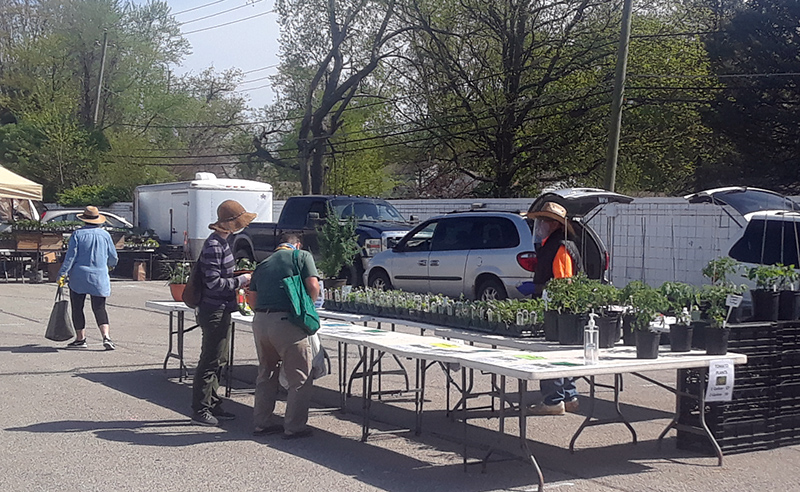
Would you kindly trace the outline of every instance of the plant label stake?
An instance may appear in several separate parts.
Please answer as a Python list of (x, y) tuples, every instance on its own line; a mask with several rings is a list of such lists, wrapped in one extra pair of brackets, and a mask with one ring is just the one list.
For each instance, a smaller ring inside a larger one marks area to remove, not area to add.
[(726, 298), (726, 306), (728, 306), (728, 311), (725, 319), (723, 323), (723, 328), (727, 327), (729, 317), (732, 312), (733, 308), (737, 307), (741, 304), (742, 296), (732, 294), (728, 294)]

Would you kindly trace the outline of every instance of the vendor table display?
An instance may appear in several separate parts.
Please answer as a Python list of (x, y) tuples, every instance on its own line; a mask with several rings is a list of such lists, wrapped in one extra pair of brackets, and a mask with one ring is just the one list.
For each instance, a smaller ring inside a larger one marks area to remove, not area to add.
[[(373, 399), (386, 393), (374, 389), (374, 378), (380, 376), (380, 359), (384, 354), (415, 360), (415, 386), (404, 390), (414, 394), (417, 433), (421, 433), (427, 369), (434, 364), (460, 368), (462, 373), (460, 414), (464, 423), (464, 462), (466, 466), (467, 426), (471, 386), (466, 383), (467, 371), (477, 371), (500, 379), (500, 384), (492, 386), (500, 403), (498, 408), (500, 431), (504, 433), (504, 417), (513, 416), (519, 418), (519, 439), (527, 460), (535, 467), (540, 492), (544, 488), (544, 478), (528, 444), (527, 425), (527, 406), (523, 402), (528, 382), (565, 377), (586, 377), (590, 382), (589, 415), (576, 432), (570, 444), (570, 449), (574, 449), (575, 440), (585, 427), (608, 422), (593, 421), (595, 376), (611, 375), (615, 379), (615, 401), (619, 398), (619, 374), (635, 374), (663, 387), (667, 386), (638, 373), (652, 371), (697, 369), (703, 377), (712, 361), (725, 360), (735, 364), (745, 364), (747, 356), (731, 352), (723, 356), (709, 356), (697, 351), (686, 353), (663, 352), (658, 359), (637, 359), (633, 347), (618, 347), (602, 350), (597, 365), (584, 365), (582, 350), (570, 349), (542, 342), (531, 342), (522, 350), (482, 347), (452, 342), (436, 337), (409, 334), (360, 326), (350, 322), (324, 319), (318, 335), (323, 339), (337, 342), (339, 348), (338, 385), (343, 409), (346, 402), (348, 389), (347, 346), (354, 345), (360, 350), (363, 407), (362, 440), (367, 440), (370, 430), (370, 409)], [(179, 359), (183, 377), (183, 334), (187, 331), (184, 326), (183, 313), (193, 311), (181, 303), (164, 301), (147, 301), (147, 307), (170, 313), (170, 344), (164, 366), (171, 357)], [(711, 444), (718, 456), (718, 464), (722, 465), (722, 453), (705, 424), (705, 415), (701, 409), (699, 431)], [(233, 361), (233, 339), (236, 325), (251, 326), (253, 317), (234, 313), (231, 334), (231, 351), (229, 362)], [(509, 399), (505, 389), (505, 378), (517, 379), (519, 397)], [(693, 387), (699, 408), (705, 409), (704, 384)], [(497, 346), (509, 343), (509, 339), (488, 336), (479, 343)], [(671, 428), (681, 428), (678, 404), (675, 417), (661, 435), (660, 440)], [(618, 421), (625, 423), (635, 443), (637, 437), (631, 425), (624, 419), (617, 405)], [(349, 321), (362, 322), (375, 320), (348, 315)], [(173, 352), (173, 338), (178, 335), (178, 353)], [(178, 314), (177, 330), (172, 320), (172, 313)], [(452, 330), (446, 335), (455, 339)], [(535, 422), (547, 422), (538, 417)], [(482, 461), (487, 462), (492, 452)], [(230, 371), (227, 382), (230, 387)]]

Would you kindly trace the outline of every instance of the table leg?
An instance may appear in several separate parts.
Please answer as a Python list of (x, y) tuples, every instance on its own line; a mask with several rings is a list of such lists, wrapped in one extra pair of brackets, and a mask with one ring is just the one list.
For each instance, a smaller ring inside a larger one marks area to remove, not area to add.
[(366, 346), (362, 352), (362, 362), (364, 363), (363, 380), (363, 410), (362, 433), (361, 441), (364, 442), (368, 439), (372, 391), (372, 387), (373, 381), (372, 376), (374, 360), (374, 349), (367, 349)]
[(461, 405), (465, 405), (466, 403), (465, 397), (468, 398), (472, 391), (474, 384), (474, 369), (467, 369), (469, 374), (469, 381), (468, 383), (464, 374), (462, 374), (462, 384), (467, 384), (469, 385), (465, 388), (462, 385), (462, 397), (453, 407), (451, 412), (448, 408), (452, 422), (455, 418), (455, 413)]
[[(622, 377), (620, 374), (614, 374), (614, 399), (616, 416), (612, 419), (604, 420), (593, 417), (596, 401), (596, 387), (595, 376), (589, 376), (588, 381), (590, 387), (590, 391), (588, 409), (588, 413), (586, 417), (574, 434), (570, 442), (569, 449), (571, 453), (575, 452), (574, 446), (578, 437), (586, 427), (618, 422), (624, 424), (631, 433), (633, 444), (637, 444), (637, 434), (631, 425), (622, 413), (619, 404), (619, 395)], [(603, 385), (600, 386), (608, 387)]]
[(183, 381), (184, 377), (188, 378), (188, 372), (184, 360), (184, 311), (178, 311), (177, 316), (177, 344), (178, 348), (179, 370), (179, 382)]
[(420, 436), (422, 427), (422, 419), (424, 404), (424, 392), (426, 380), (426, 376), (427, 364), (425, 360), (418, 359), (417, 362), (416, 393), (415, 391), (417, 405), (416, 406), (416, 425), (415, 434)]
[(234, 362), (234, 352), (235, 330), (235, 322), (231, 322), (231, 327), (229, 333), (229, 347), (228, 360), (226, 366), (226, 384), (225, 397), (230, 398), (231, 393), (232, 381), (232, 377)]
[(169, 332), (168, 349), (167, 354), (164, 360), (163, 369), (166, 370), (167, 368), (167, 364), (169, 359), (173, 354), (173, 337), (175, 334), (173, 320), (173, 313), (171, 310), (169, 313)]
[(629, 430), (631, 432), (633, 440), (633, 444), (637, 444), (637, 435), (635, 431), (630, 423), (621, 412), (619, 396), (622, 390), (623, 386), (623, 374), (615, 374), (614, 385), (614, 395), (615, 411), (618, 417)]
[[(711, 443), (718, 459), (718, 466), (722, 466), (723, 462), (723, 454), (721, 449), (713, 434), (710, 432), (705, 419), (705, 391), (704, 384), (708, 369), (706, 366), (698, 369), (700, 379), (698, 384), (696, 385), (698, 393), (697, 395), (687, 392), (683, 392), (672, 388), (658, 381), (654, 380), (639, 373), (631, 373), (640, 378), (652, 383), (675, 394), (676, 398), (675, 413), (671, 421), (657, 439), (659, 446), (668, 432), (673, 428), (700, 435), (705, 435)], [(700, 426), (681, 424), (678, 422), (681, 410), (680, 405), (680, 397), (682, 396), (698, 400)], [(677, 380), (680, 381), (684, 379), (687, 370), (680, 368), (677, 372)]]
[[(463, 404), (461, 407), (462, 411), (463, 431), (462, 439), (463, 445), (463, 463), (464, 471), (467, 472), (467, 408), (468, 394), (466, 390), (467, 383), (466, 380), (466, 372), (467, 370), (462, 364), (461, 369), (461, 400)], [(455, 412), (457, 408), (454, 406), (453, 411)]]
[[(502, 435), (504, 433), (505, 413), (505, 401), (506, 403), (505, 392), (506, 378), (503, 374), (500, 378), (500, 396), (499, 419), (499, 431)], [(524, 402), (520, 401), (520, 411), (521, 411), (523, 403)]]
[(337, 373), (339, 387), (340, 405), (340, 410), (345, 413), (346, 411), (346, 362), (347, 345), (339, 340), (338, 345), (338, 359), (337, 363), (338, 367), (338, 375)]
[(519, 417), (520, 444), (526, 455), (526, 457), (534, 467), (538, 476), (538, 492), (543, 492), (544, 486), (544, 480), (542, 472), (533, 454), (530, 449), (527, 438), (527, 421), (526, 408), (522, 401), (523, 395), (527, 394), (527, 380), (519, 379), (518, 384), (519, 392), (520, 396)]
[(718, 459), (718, 466), (723, 466), (723, 453), (718, 443), (713, 435), (708, 428), (705, 417), (705, 392), (702, 382), (704, 381), (708, 371), (707, 366), (699, 369), (701, 383), (697, 385), (698, 389), (698, 397), (700, 416), (700, 423), (706, 435), (711, 442), (715, 450), (715, 453)]
[(367, 349), (363, 349), (359, 345), (358, 350), (362, 355), (359, 359), (359, 361), (354, 368), (349, 378), (347, 386), (347, 396), (351, 396), (352, 392), (352, 386), (353, 380), (358, 374), (358, 369), (365, 363), (366, 359), (363, 355), (363, 352)]

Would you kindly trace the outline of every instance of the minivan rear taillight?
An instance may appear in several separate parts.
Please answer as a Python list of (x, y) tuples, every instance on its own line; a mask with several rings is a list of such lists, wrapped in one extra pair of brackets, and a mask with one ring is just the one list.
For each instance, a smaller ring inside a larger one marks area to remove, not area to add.
[(535, 252), (522, 252), (524, 253), (519, 253), (516, 257), (518, 263), (521, 267), (527, 271), (534, 272), (538, 261)]
[(608, 252), (605, 252), (605, 261), (604, 270), (609, 270), (610, 264), (610, 256)]

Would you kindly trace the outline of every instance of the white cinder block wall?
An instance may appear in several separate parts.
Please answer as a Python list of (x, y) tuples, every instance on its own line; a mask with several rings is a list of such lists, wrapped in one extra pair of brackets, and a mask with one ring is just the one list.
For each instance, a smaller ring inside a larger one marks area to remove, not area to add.
[(629, 204), (611, 204), (596, 208), (586, 218), (586, 222), (596, 231), (608, 248), (611, 258), (610, 279), (615, 285), (622, 286), (633, 280), (640, 280), (654, 286), (672, 280), (700, 285), (707, 282), (700, 272), (709, 260), (726, 255), (733, 241), (746, 225), (745, 220), (732, 208), (708, 204), (691, 204), (680, 198), (654, 198), (650, 199), (638, 199)]

